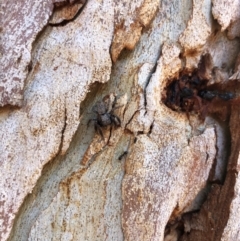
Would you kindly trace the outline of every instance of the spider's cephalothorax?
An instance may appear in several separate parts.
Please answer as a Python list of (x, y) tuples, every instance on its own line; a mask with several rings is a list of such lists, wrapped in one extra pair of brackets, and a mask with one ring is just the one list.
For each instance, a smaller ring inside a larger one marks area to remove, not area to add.
[(118, 127), (121, 125), (121, 121), (120, 121), (119, 117), (113, 114), (114, 110), (119, 107), (117, 107), (115, 106), (116, 102), (116, 97), (113, 95), (106, 95), (102, 100), (97, 102), (93, 108), (93, 112), (96, 113), (97, 117), (96, 119), (90, 119), (89, 122), (93, 121), (94, 123), (95, 131), (104, 139), (102, 128), (109, 126), (113, 126)]

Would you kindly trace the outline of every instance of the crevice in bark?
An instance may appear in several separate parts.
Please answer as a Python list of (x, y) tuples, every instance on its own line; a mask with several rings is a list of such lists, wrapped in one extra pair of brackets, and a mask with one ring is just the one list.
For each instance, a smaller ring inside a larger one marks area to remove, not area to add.
[[(65, 26), (69, 23), (72, 22), (77, 19), (85, 8), (86, 4), (87, 4), (88, 0), (81, 0), (77, 2), (83, 2), (83, 5), (82, 6), (77, 12), (72, 19), (66, 19), (58, 23), (49, 23), (49, 26), (54, 27), (60, 27)], [(64, 9), (65, 6), (60, 7)], [(54, 10), (53, 13), (54, 15)]]
[(146, 94), (147, 88), (153, 75), (156, 71), (158, 65), (158, 61), (162, 53), (161, 52), (160, 50), (159, 53), (157, 57), (156, 61), (150, 73), (149, 74), (148, 79), (147, 77), (146, 83), (144, 89), (144, 106), (146, 110), (147, 104), (147, 98)]
[[(203, 240), (216, 241), (220, 241), (228, 220), (232, 201), (234, 196), (234, 190), (236, 179), (236, 169), (239, 151), (240, 141), (240, 132), (238, 127), (240, 112), (237, 108), (239, 102), (239, 98), (237, 94), (239, 90), (239, 84), (235, 81), (230, 80), (226, 83), (216, 83), (211, 85), (207, 85), (208, 81), (205, 77), (207, 76), (207, 71), (206, 66), (203, 66), (197, 70), (198, 81), (206, 80), (205, 87), (200, 87), (199, 92), (199, 97), (195, 97), (194, 91), (192, 89), (194, 79), (186, 80), (190, 78), (184, 74), (179, 78), (183, 83), (178, 84), (175, 79), (168, 87), (169, 91), (164, 100), (168, 107), (172, 107), (174, 111), (185, 111), (188, 116), (190, 111), (195, 111), (194, 105), (196, 105), (198, 110), (202, 110), (201, 105), (193, 101), (190, 109), (185, 109), (185, 100), (191, 104), (188, 99), (195, 98), (201, 98), (204, 102), (208, 101), (210, 103), (205, 104), (207, 108), (207, 112), (203, 116), (204, 118), (209, 115), (213, 117), (218, 124), (221, 125), (224, 133), (222, 138), (225, 138), (225, 150), (226, 154), (225, 158), (216, 157), (215, 161), (209, 174), (209, 182), (206, 187), (207, 193), (207, 199), (202, 200), (199, 210), (178, 216), (174, 222), (170, 220), (166, 227), (166, 241), (171, 235), (175, 235), (176, 240), (185, 241), (198, 241)], [(223, 162), (221, 175), (217, 177), (216, 168), (219, 162)], [(179, 227), (184, 227), (182, 234), (179, 234)], [(217, 131), (215, 136), (219, 139)], [(220, 150), (217, 145), (218, 152)]]
[(139, 110), (138, 110), (136, 111), (135, 111), (127, 123), (126, 123), (124, 128), (128, 130), (127, 126), (129, 125), (137, 113), (139, 113)]
[(145, 133), (143, 131), (139, 131), (138, 130), (137, 135), (143, 135)]
[(183, 214), (182, 216), (177, 218), (178, 225), (167, 224), (171, 227), (177, 229), (173, 232), (177, 233), (182, 221), (184, 226), (184, 231), (180, 237), (178, 237), (178, 240), (183, 241), (199, 241), (203, 240), (210, 241), (220, 241), (225, 227), (228, 221), (231, 205), (231, 203), (234, 197), (234, 190), (235, 186), (237, 169), (236, 169), (240, 147), (240, 142), (239, 138), (240, 134), (238, 127), (240, 112), (236, 104), (240, 101), (232, 102), (231, 109), (231, 115), (229, 123), (231, 134), (226, 133), (225, 138), (230, 138), (227, 142), (230, 146), (231, 151), (229, 152), (228, 159), (228, 166), (225, 171), (223, 180), (214, 179), (214, 175), (213, 174), (216, 163), (213, 166), (209, 176), (209, 183), (207, 184), (210, 188), (207, 194), (206, 200), (203, 200), (200, 210), (188, 213)]
[(208, 180), (210, 184), (217, 183), (215, 184), (223, 185), (224, 182), (226, 177), (227, 171), (227, 166), (230, 155), (231, 147), (231, 135), (229, 125), (229, 116), (227, 121), (223, 121), (218, 118), (213, 116), (213, 120), (214, 118), (216, 122), (216, 125), (214, 129), (215, 130), (216, 140), (216, 148), (217, 152), (212, 168), (211, 168)]
[(67, 110), (66, 105), (66, 101), (65, 99), (65, 103), (64, 116), (64, 123), (61, 133), (61, 139), (58, 152), (56, 155), (56, 156), (61, 152), (63, 145), (64, 138), (64, 134), (66, 129), (67, 123)]
[(1, 107), (0, 108), (0, 121), (2, 121), (2, 119), (6, 118), (8, 115), (9, 114), (15, 110), (18, 110), (22, 108), (18, 106), (13, 106), (9, 104)]
[(220, 240), (223, 232), (228, 220), (231, 206), (231, 203), (234, 197), (235, 191), (234, 192), (235, 187), (237, 168), (238, 159), (239, 155), (240, 147), (240, 137), (239, 120), (240, 112), (237, 102), (236, 104), (231, 106), (230, 128), (231, 134), (231, 152), (228, 164), (228, 168), (226, 178), (223, 186), (221, 189), (219, 200), (218, 199), (219, 207), (218, 212), (216, 212), (216, 223), (217, 231), (216, 231), (214, 236), (214, 240)]
[(150, 136), (151, 135), (154, 124), (154, 119), (150, 126), (149, 131), (147, 135)]
[(119, 162), (120, 161), (125, 157), (127, 156), (128, 152), (129, 151), (124, 151), (118, 158)]

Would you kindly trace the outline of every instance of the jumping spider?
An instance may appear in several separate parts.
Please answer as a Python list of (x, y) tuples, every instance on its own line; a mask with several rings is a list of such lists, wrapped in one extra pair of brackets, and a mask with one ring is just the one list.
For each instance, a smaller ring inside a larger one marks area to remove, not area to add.
[(119, 127), (121, 124), (120, 118), (117, 116), (113, 114), (114, 110), (118, 108), (120, 108), (115, 106), (116, 102), (116, 97), (112, 94), (105, 96), (102, 100), (97, 102), (93, 108), (92, 111), (97, 114), (97, 118), (89, 120), (88, 124), (93, 121), (94, 123), (95, 131), (104, 139), (102, 128), (109, 126), (112, 128), (113, 124), (115, 127)]

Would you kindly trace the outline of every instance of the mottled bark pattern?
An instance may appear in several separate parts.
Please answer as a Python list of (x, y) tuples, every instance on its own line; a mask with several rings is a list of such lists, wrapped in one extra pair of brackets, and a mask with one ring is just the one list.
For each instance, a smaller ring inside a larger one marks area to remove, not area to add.
[[(239, 22), (239, 1), (209, 0), (178, 1), (159, 0), (58, 0), (36, 1), (22, 0), (17, 2), (5, 1), (2, 5), (1, 15), (0, 132), (0, 240), (22, 241), (33, 240), (150, 241), (200, 240), (219, 241), (239, 240), (240, 221), (239, 134), (240, 63)], [(174, 80), (178, 80), (182, 73), (190, 75), (196, 68), (200, 82), (216, 96), (207, 102), (200, 93), (202, 86), (190, 88), (198, 92), (186, 97), (183, 88), (189, 89), (189, 82), (170, 85)], [(95, 105), (114, 96), (112, 104), (106, 108), (114, 119), (117, 115), (117, 124), (109, 120), (98, 126), (105, 116), (99, 117)], [(183, 104), (196, 98), (200, 101), (187, 112)], [(168, 107), (165, 104), (168, 93), (171, 93)], [(167, 86), (175, 86), (170, 92), (166, 90)]]
[(43, 1), (20, 0), (16, 2), (10, 1), (6, 1), (1, 4), (1, 44), (1, 55), (0, 64), (1, 68), (0, 79), (0, 106), (11, 105), (22, 106), (23, 98), (24, 83), (30, 67), (32, 46), (33, 42), (38, 34), (47, 23), (49, 18), (52, 13), (53, 5), (51, 0)]

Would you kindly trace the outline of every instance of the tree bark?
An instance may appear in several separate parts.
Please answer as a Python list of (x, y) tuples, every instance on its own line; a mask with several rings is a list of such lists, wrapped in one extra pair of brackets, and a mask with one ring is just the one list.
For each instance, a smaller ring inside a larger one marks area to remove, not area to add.
[[(227, 3), (223, 0), (202, 1), (110, 0), (83, 0), (77, 1), (53, 0), (32, 2), (27, 0), (21, 0), (16, 3), (6, 2), (2, 4), (1, 17), (2, 27), (1, 31), (0, 128), (0, 173), (0, 240), (112, 240), (171, 241), (178, 240), (197, 241), (240, 240), (239, 229), (240, 188), (239, 167), (239, 110), (238, 106), (240, 89), (239, 78), (240, 64), (239, 45), (240, 1), (236, 0)], [(200, 94), (191, 94), (187, 100), (182, 97), (184, 88), (189, 89), (189, 82), (183, 88), (179, 81), (182, 77), (191, 78), (195, 75), (215, 97), (212, 101)], [(178, 105), (183, 99), (192, 105), (191, 109)], [(173, 83), (179, 83), (170, 91), (175, 95), (170, 98), (168, 90)]]

